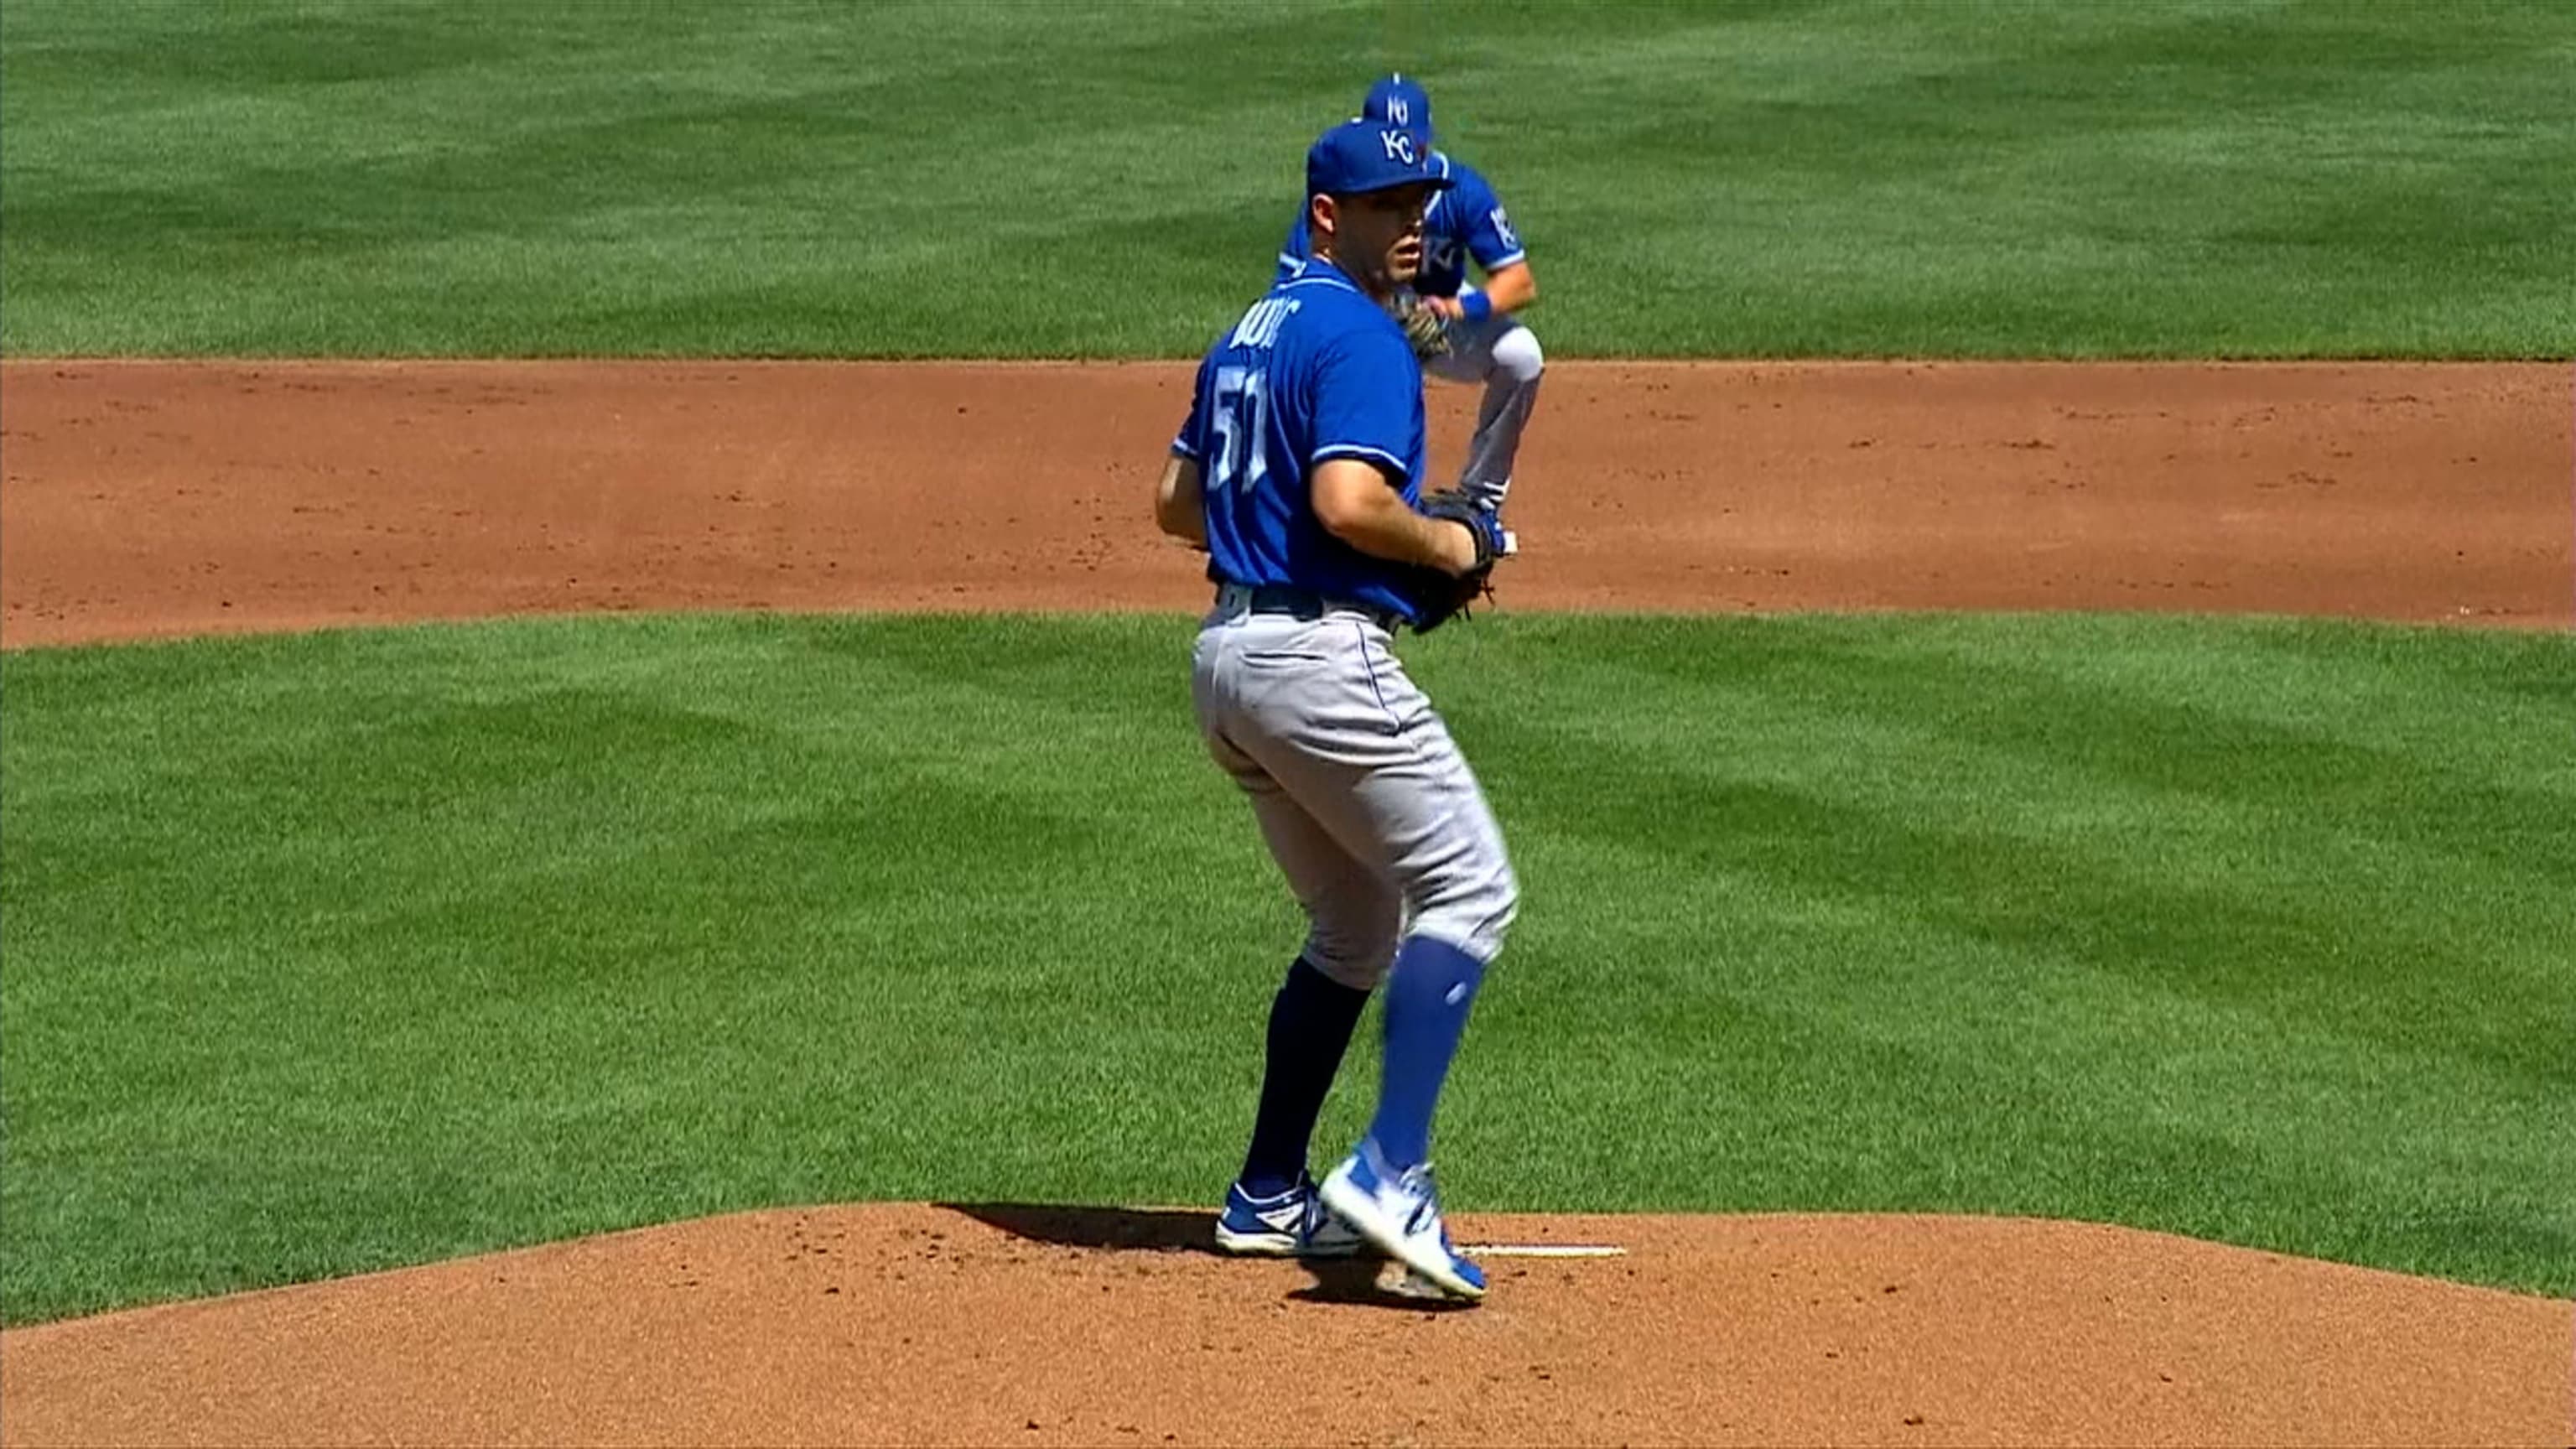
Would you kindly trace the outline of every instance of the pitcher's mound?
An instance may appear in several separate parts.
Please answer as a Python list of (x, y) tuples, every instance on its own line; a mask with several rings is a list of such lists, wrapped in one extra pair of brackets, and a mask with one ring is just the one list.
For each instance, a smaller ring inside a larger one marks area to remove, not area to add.
[(1453, 1222), (1463, 1242), (1620, 1247), (1618, 1257), (1496, 1256), (1486, 1305), (1447, 1311), (1377, 1290), (1374, 1266), (1232, 1261), (1206, 1251), (1204, 1212), (1000, 1206), (883, 1205), (749, 1213), (358, 1278), (29, 1328), (0, 1335), (11, 1443), (935, 1443), (987, 1445), (1280, 1443), (2370, 1443), (2567, 1442), (2572, 1304), (2108, 1228), (2048, 1222), (1928, 1217), (1465, 1217)]

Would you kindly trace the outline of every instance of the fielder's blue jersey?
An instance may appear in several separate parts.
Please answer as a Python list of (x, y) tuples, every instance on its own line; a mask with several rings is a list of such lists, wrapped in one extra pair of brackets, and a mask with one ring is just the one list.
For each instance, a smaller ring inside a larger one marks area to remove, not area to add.
[[(1434, 150), (1430, 159), (1433, 168), (1454, 183), (1450, 189), (1434, 193), (1425, 212), (1424, 260), (1413, 290), (1427, 296), (1456, 296), (1466, 282), (1466, 265), (1469, 257), (1487, 273), (1523, 261), (1526, 252), (1489, 182), (1471, 167)], [(1279, 278), (1284, 280), (1311, 255), (1311, 229), (1306, 207), (1302, 204), (1279, 257)]]
[(1198, 369), (1192, 408), (1172, 451), (1200, 463), (1211, 576), (1221, 583), (1299, 588), (1415, 617), (1415, 609), (1397, 582), (1405, 567), (1361, 553), (1328, 532), (1312, 512), (1309, 468), (1335, 458), (1355, 458), (1377, 465), (1409, 505), (1418, 499), (1424, 471), (1426, 429), (1419, 364), (1399, 325), (1331, 262), (1308, 261), (1282, 280), (1217, 341)]

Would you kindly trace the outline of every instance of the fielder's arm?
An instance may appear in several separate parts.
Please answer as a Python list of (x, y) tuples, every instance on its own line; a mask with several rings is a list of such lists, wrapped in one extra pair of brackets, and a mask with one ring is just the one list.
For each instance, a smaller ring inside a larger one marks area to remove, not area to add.
[(1177, 454), (1169, 456), (1158, 486), (1155, 503), (1155, 520), (1162, 531), (1202, 549), (1206, 546), (1201, 470), (1197, 461)]
[(1509, 264), (1487, 275), (1481, 289), (1491, 300), (1494, 312), (1513, 315), (1535, 304), (1539, 297), (1538, 287), (1530, 264), (1524, 260)]
[[(1534, 305), (1538, 299), (1538, 289), (1532, 269), (1527, 260), (1514, 262), (1488, 274), (1479, 289), (1489, 301), (1492, 312), (1509, 316)], [(1450, 319), (1456, 320), (1464, 313), (1461, 303), (1455, 297), (1431, 297), (1423, 300)]]
[(1468, 524), (1428, 517), (1408, 505), (1376, 465), (1353, 458), (1332, 458), (1313, 468), (1309, 484), (1313, 511), (1324, 529), (1363, 553), (1394, 562), (1429, 567), (1455, 576), (1475, 568), (1477, 546)]

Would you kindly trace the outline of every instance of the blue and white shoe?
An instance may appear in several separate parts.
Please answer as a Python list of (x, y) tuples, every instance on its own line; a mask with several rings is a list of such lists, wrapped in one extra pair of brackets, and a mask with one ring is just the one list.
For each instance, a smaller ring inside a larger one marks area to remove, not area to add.
[(1289, 1190), (1263, 1199), (1250, 1197), (1239, 1182), (1231, 1186), (1215, 1229), (1215, 1244), (1221, 1252), (1239, 1256), (1290, 1257), (1346, 1257), (1361, 1251), (1362, 1239), (1324, 1210), (1312, 1179), (1303, 1177)]
[(1394, 1174), (1372, 1141), (1366, 1141), (1326, 1178), (1318, 1193), (1324, 1207), (1366, 1240), (1454, 1298), (1472, 1301), (1485, 1297), (1487, 1282), (1480, 1268), (1453, 1248), (1439, 1210), (1436, 1191), (1427, 1162)]

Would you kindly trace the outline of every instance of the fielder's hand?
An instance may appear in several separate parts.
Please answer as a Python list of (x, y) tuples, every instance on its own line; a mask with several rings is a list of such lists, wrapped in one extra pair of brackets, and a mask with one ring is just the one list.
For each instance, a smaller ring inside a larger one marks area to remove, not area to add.
[(1429, 301), (1410, 292), (1399, 293), (1393, 307), (1395, 316), (1403, 328), (1417, 358), (1427, 361), (1448, 356), (1452, 349), (1448, 317)]

